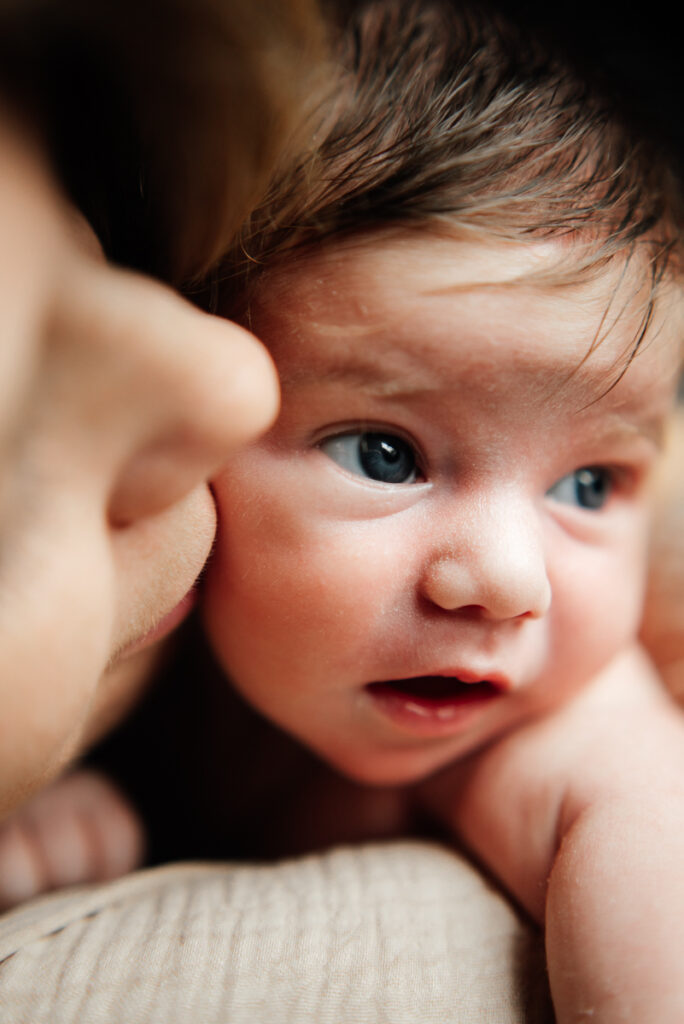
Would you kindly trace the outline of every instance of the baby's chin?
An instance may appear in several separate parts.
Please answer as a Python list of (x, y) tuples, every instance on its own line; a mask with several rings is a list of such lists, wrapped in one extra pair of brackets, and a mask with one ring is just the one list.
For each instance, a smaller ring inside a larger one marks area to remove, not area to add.
[(460, 757), (445, 751), (417, 749), (396, 751), (381, 750), (370, 752), (342, 751), (331, 751), (311, 746), (312, 751), (332, 769), (352, 782), (363, 785), (377, 787), (387, 787), (408, 786), (422, 782)]

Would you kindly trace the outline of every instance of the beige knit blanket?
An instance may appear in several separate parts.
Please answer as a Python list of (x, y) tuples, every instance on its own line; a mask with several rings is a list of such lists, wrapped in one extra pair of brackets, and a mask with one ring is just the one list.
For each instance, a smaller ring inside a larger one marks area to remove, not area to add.
[(342, 849), (273, 866), (181, 865), (141, 872), (110, 884), (59, 893), (25, 906), (0, 919), (0, 1021), (4, 1024), (552, 1024), (540, 937), (468, 863), (437, 845), (404, 842)]

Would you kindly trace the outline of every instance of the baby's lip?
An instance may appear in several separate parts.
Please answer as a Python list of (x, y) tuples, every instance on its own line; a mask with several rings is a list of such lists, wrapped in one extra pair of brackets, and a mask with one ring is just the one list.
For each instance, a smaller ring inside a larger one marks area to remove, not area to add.
[(500, 672), (494, 670), (485, 672), (474, 671), (466, 668), (458, 668), (413, 675), (408, 677), (385, 680), (369, 683), (367, 688), (387, 687), (408, 695), (418, 695), (428, 699), (436, 700), (453, 698), (454, 695), (461, 695), (490, 692), (495, 695), (509, 692), (513, 687), (512, 681)]
[(380, 681), (367, 684), (366, 689), (372, 694), (376, 695), (393, 693), (398, 697), (434, 706), (449, 704), (455, 702), (470, 702), (477, 699), (484, 699), (499, 696), (508, 689), (500, 681), (488, 678), (472, 679), (465, 679), (461, 676), (438, 674)]
[(469, 728), (483, 712), (501, 699), (511, 688), (505, 677), (494, 673), (491, 678), (463, 671), (459, 674), (441, 673), (378, 681), (367, 684), (363, 689), (381, 716), (403, 732), (424, 737), (435, 737), (453, 735)]

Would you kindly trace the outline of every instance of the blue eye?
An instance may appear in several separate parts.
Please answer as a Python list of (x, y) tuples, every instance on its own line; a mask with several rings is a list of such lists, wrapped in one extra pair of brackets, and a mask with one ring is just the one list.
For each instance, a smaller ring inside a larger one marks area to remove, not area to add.
[(320, 449), (342, 468), (353, 474), (384, 483), (393, 484), (407, 484), (415, 482), (419, 474), (415, 452), (408, 442), (392, 434), (379, 432), (356, 432), (340, 435), (323, 441), (320, 445)]
[(610, 496), (612, 489), (612, 474), (607, 468), (599, 467), (583, 467), (562, 478), (548, 490), (547, 495), (555, 500), (564, 504), (575, 505), (586, 510), (597, 510), (602, 508)]

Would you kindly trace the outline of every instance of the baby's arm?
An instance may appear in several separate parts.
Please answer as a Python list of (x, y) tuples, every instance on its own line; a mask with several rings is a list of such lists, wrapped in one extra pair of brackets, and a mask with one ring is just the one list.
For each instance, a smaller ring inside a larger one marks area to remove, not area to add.
[(655, 1021), (664, 1024), (684, 1021), (684, 985), (681, 968), (684, 939), (684, 724), (680, 712), (669, 702), (645, 657), (637, 650), (616, 660), (580, 697), (551, 717), (520, 730), (433, 782), (428, 795), (432, 803), (529, 912), (545, 926), (549, 975), (558, 1024), (587, 1020), (609, 1024), (615, 1021)]

